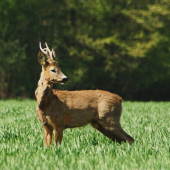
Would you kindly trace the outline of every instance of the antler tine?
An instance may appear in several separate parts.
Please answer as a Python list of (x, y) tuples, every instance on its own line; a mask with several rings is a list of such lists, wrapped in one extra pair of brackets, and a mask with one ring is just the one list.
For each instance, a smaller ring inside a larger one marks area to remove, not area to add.
[(49, 55), (51, 60), (53, 60), (52, 51), (51, 52), (46, 42), (45, 43), (47, 51), (48, 49)]
[(46, 42), (45, 43), (46, 47), (50, 52), (50, 50)]
[(52, 49), (53, 58), (55, 59), (56, 57), (55, 51)]
[(39, 42), (39, 47), (42, 53), (45, 53), (43, 54), (47, 55), (47, 51), (42, 49), (41, 44), (41, 42)]

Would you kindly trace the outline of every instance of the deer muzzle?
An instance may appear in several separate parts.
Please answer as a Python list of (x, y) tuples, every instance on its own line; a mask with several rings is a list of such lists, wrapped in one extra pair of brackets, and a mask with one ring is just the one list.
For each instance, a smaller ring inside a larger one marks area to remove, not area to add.
[(65, 76), (60, 82), (65, 84), (68, 80), (68, 77)]
[(53, 79), (49, 82), (54, 83), (64, 84), (68, 81), (68, 77), (64, 76), (63, 78), (59, 79), (55, 80), (57, 79)]

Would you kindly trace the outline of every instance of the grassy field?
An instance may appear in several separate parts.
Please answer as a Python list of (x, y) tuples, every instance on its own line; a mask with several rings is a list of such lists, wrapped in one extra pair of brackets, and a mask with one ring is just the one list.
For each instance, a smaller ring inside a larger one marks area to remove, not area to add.
[(135, 138), (135, 143), (131, 146), (125, 143), (121, 145), (113, 142), (88, 125), (82, 128), (70, 129), (64, 131), (64, 136), (62, 145), (57, 147), (53, 145), (49, 148), (45, 147), (43, 143), (43, 133), (41, 124), (38, 121), (35, 114), (35, 110), (36, 102), (29, 100), (24, 101), (11, 100), (7, 101), (0, 101), (0, 169), (7, 170), (21, 169), (24, 170), (45, 170), (49, 169), (62, 170), (95, 170), (127, 170), (125, 169), (134, 170), (159, 170), (170, 169), (170, 102), (124, 102), (124, 107), (121, 122), (123, 129), (128, 133)]

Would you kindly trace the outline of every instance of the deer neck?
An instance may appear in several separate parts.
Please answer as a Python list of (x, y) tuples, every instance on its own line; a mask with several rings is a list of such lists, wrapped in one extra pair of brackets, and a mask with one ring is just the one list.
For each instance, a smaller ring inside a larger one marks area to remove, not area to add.
[(53, 90), (53, 84), (50, 84), (46, 78), (44, 76), (44, 72), (42, 71), (40, 78), (38, 82), (38, 86), (35, 92), (36, 100), (37, 98), (37, 103), (40, 109), (42, 110), (46, 109), (46, 107), (51, 98), (51, 97), (53, 93), (52, 88)]

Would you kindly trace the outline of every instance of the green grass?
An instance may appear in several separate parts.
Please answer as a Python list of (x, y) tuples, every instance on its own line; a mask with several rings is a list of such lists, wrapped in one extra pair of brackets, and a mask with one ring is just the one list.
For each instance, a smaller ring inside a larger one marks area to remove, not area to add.
[(125, 143), (121, 145), (114, 143), (94, 129), (89, 125), (82, 128), (68, 129), (64, 131), (64, 135), (62, 145), (57, 147), (53, 144), (50, 148), (45, 147), (43, 143), (43, 133), (42, 126), (36, 117), (35, 112), (36, 102), (31, 100), (21, 101), (9, 100), (7, 101), (0, 101), (0, 169), (7, 170), (21, 169), (24, 170), (45, 170), (49, 169), (62, 170), (95, 170), (127, 170), (125, 169), (134, 170), (143, 170), (147, 169), (151, 170), (166, 169), (170, 169), (170, 102), (124, 102), (124, 107), (121, 119), (122, 126), (125, 131), (135, 138), (135, 143), (131, 145)]

